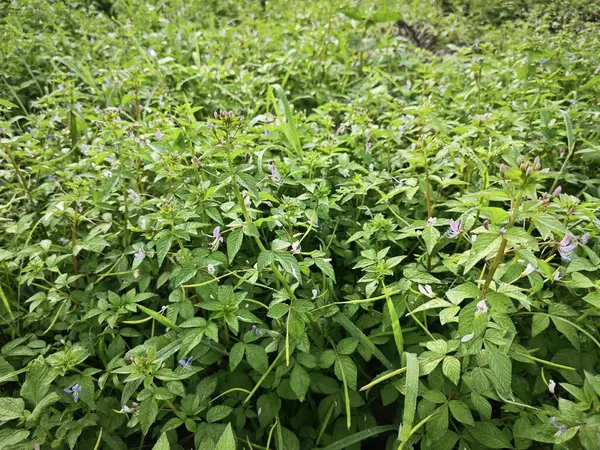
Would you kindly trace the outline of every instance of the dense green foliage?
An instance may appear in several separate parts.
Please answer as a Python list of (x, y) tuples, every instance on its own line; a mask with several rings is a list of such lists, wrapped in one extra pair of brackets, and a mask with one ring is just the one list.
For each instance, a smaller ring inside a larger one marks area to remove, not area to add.
[(14, 0), (2, 3), (0, 19), (0, 450), (41, 449), (312, 449), (600, 449), (600, 218), (600, 26), (600, 8), (590, 1), (456, 0), (423, 2), (279, 1)]

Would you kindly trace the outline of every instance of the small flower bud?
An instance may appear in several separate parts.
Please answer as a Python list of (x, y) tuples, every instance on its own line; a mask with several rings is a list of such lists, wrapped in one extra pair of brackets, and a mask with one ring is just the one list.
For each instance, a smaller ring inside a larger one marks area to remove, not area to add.
[(552, 196), (556, 196), (560, 195), (562, 191), (562, 187), (560, 185), (556, 187), (552, 193)]
[(506, 165), (503, 163), (501, 163), (499, 167), (500, 172), (503, 173), (504, 173), (506, 169)]
[(535, 170), (539, 170), (541, 168), (541, 164), (540, 157), (538, 156), (536, 156), (534, 160), (534, 166)]
[(486, 219), (483, 223), (483, 227), (487, 230), (489, 230), (489, 221)]
[(526, 175), (530, 176), (528, 175), (531, 175), (533, 173), (534, 169), (532, 166), (530, 166), (527, 168)]

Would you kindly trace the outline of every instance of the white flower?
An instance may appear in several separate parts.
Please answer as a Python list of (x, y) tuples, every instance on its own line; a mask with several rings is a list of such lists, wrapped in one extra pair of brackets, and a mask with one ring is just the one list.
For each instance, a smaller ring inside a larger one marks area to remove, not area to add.
[(478, 237), (477, 235), (473, 234), (471, 237), (471, 243), (475, 243)]
[(435, 224), (437, 220), (438, 219), (434, 217), (430, 217), (429, 219), (428, 217), (427, 224), (431, 226), (435, 225)]
[(102, 171), (103, 175), (107, 178), (111, 178), (112, 176), (112, 172), (110, 170), (104, 169)]
[(556, 385), (556, 384), (554, 380), (550, 379), (548, 383), (548, 388), (549, 392), (553, 394), (554, 396)]
[(478, 302), (476, 306), (475, 315), (478, 315), (482, 313), (486, 313), (488, 310), (488, 306), (485, 300), (482, 300)]
[(296, 241), (297, 242), (292, 243), (292, 253), (299, 253), (301, 249), (300, 242)]
[(528, 263), (522, 274), (522, 276), (526, 276), (534, 272), (537, 269), (530, 263)]
[(318, 296), (319, 292), (317, 289), (313, 289), (312, 292), (312, 298), (314, 299)]
[(215, 268), (213, 264), (208, 264), (207, 269), (208, 273), (211, 275), (213, 275), (215, 272)]
[(435, 297), (436, 295), (432, 290), (431, 286), (427, 284), (427, 285), (424, 286), (419, 284), (418, 286), (418, 290), (425, 296), (431, 298)]
[(461, 342), (464, 343), (468, 342), (469, 341), (474, 337), (475, 333), (473, 332), (470, 333), (465, 335), (461, 338)]

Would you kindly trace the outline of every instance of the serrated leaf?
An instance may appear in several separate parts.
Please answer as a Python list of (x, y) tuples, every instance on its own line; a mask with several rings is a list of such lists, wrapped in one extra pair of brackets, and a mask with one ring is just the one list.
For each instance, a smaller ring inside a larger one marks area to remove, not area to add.
[(461, 366), (460, 361), (456, 358), (452, 356), (446, 356), (442, 364), (442, 370), (445, 376), (449, 379), (457, 386), (460, 378), (461, 370)]
[(242, 228), (238, 228), (229, 233), (227, 240), (227, 252), (229, 263), (231, 263), (240, 249), (243, 241), (244, 234)]
[(467, 427), (468, 430), (479, 443), (489, 448), (494, 449), (512, 448), (511, 444), (500, 430), (489, 421), (478, 422), (472, 427)]
[(140, 425), (142, 433), (146, 435), (154, 422), (158, 413), (158, 406), (156, 401), (152, 395), (141, 402), (138, 409)]
[(478, 262), (492, 254), (496, 253), (502, 240), (502, 236), (494, 233), (486, 233), (478, 236), (470, 251), (466, 262), (465, 263), (464, 274), (467, 274)]
[(474, 420), (471, 412), (468, 407), (464, 402), (457, 400), (451, 400), (449, 403), (450, 410), (454, 418), (460, 422), (466, 425), (474, 426)]
[(544, 314), (534, 314), (532, 318), (532, 338), (538, 335), (542, 332), (549, 326), (550, 320), (548, 316)]
[(247, 361), (252, 368), (260, 373), (266, 372), (268, 365), (268, 358), (264, 348), (258, 345), (250, 344), (246, 344), (245, 352)]
[(428, 255), (431, 254), (435, 246), (439, 241), (441, 234), (435, 227), (427, 225), (423, 230), (422, 237), (426, 245)]
[(234, 344), (230, 351), (229, 356), (229, 361), (230, 371), (233, 371), (239, 364), (243, 358), (246, 346), (246, 344), (242, 342), (237, 342), (239, 343)]
[(16, 419), (21, 417), (25, 408), (25, 404), (23, 399), (19, 398), (14, 398), (4, 397), (0, 399), (0, 422)]
[(512, 379), (512, 362), (508, 356), (491, 346), (487, 350), (489, 364), (492, 374), (492, 378), (491, 380), (498, 392), (503, 395), (510, 395), (512, 391), (511, 385)]
[(257, 267), (259, 271), (272, 264), (275, 260), (275, 253), (269, 250), (263, 250), (259, 255), (257, 259)]
[(159, 236), (156, 241), (156, 249), (158, 261), (158, 266), (161, 266), (167, 254), (171, 247), (173, 241), (173, 237), (171, 231), (163, 231)]
[(224, 405), (217, 405), (209, 409), (207, 413), (206, 418), (207, 422), (212, 423), (219, 421), (225, 418), (230, 414), (233, 409), (232, 407)]
[(234, 434), (232, 430), (231, 422), (229, 423), (220, 438), (214, 450), (236, 450), (236, 442)]
[(332, 266), (330, 262), (319, 259), (314, 259), (315, 263), (318, 268), (329, 278), (335, 283), (335, 274)]
[(170, 450), (170, 444), (168, 440), (167, 436), (165, 432), (163, 432), (160, 437), (156, 443), (152, 448), (152, 450)]
[(290, 386), (291, 388), (301, 401), (303, 401), (310, 385), (310, 377), (307, 372), (300, 364), (296, 363), (293, 368), (290, 379)]

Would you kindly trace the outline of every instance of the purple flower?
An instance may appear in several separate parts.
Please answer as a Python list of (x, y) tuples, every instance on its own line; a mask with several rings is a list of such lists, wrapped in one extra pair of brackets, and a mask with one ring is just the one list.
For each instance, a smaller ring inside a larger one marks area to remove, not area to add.
[(271, 135), (271, 131), (269, 130), (264, 130), (263, 133), (264, 136), (268, 136)]
[(499, 230), (500, 235), (501, 234), (505, 234), (507, 230), (506, 229), (505, 227), (501, 227)]
[(137, 260), (143, 260), (146, 254), (145, 249), (144, 251), (144, 246), (143, 243), (134, 255), (134, 259)]
[(164, 135), (159, 129), (155, 134), (155, 138), (159, 140), (163, 137), (164, 137)]
[(564, 437), (567, 433), (568, 429), (565, 425), (558, 425), (557, 423), (556, 416), (555, 418), (554, 416), (550, 418), (550, 423), (559, 430), (554, 434), (554, 436), (559, 439)]
[(365, 152), (368, 154), (369, 153), (372, 146), (373, 145), (369, 142), (367, 142), (365, 146)]
[(255, 334), (259, 336), (263, 334), (263, 331), (255, 325), (253, 325), (251, 329), (251, 331), (255, 333)]
[(59, 240), (59, 243), (62, 245), (66, 245), (69, 241), (69, 240), (63, 237), (62, 236)]
[(133, 203), (137, 204), (140, 200), (140, 196), (132, 189), (128, 189), (129, 194)]
[(72, 394), (74, 403), (77, 403), (79, 399), (79, 394), (82, 390), (82, 387), (78, 384), (76, 384), (71, 387), (73, 388), (68, 388), (64, 389), (64, 392)]
[(476, 306), (475, 315), (480, 315), (478, 314), (486, 313), (488, 310), (488, 306), (485, 300), (482, 300), (478, 302)]
[(447, 236), (452, 239), (457, 237), (462, 231), (462, 222), (459, 218), (456, 222), (452, 219), (450, 219), (449, 223), (449, 227), (450, 227), (447, 233)]
[(587, 232), (581, 236), (580, 241), (583, 245), (586, 245), (589, 240), (590, 236), (590, 234), (591, 233)]
[(554, 197), (560, 195), (561, 191), (562, 193), (562, 188), (560, 185), (556, 187), (552, 193), (552, 197), (553, 195)]
[(267, 177), (277, 184), (280, 184), (282, 180), (278, 171), (277, 167), (274, 162), (269, 162), (267, 165), (269, 170), (271, 174)]
[(179, 362), (180, 365), (185, 368), (191, 366), (193, 358), (193, 356), (190, 356), (187, 360), (185, 359), (180, 359)]
[(224, 240), (220, 230), (220, 226), (218, 226), (213, 229), (212, 235), (206, 235), (213, 238), (213, 240), (210, 245), (212, 250), (212, 251), (216, 251), (218, 249), (220, 242), (221, 244)]
[(558, 250), (562, 259), (567, 261), (571, 259), (571, 255), (577, 246), (577, 242), (572, 242), (571, 236), (567, 234), (563, 238), (558, 244)]
[(48, 178), (49, 181), (56, 181), (56, 176), (54, 175), (49, 175)]
[(436, 224), (437, 218), (433, 217), (431, 217), (427, 219), (427, 224), (428, 226), (432, 226)]

